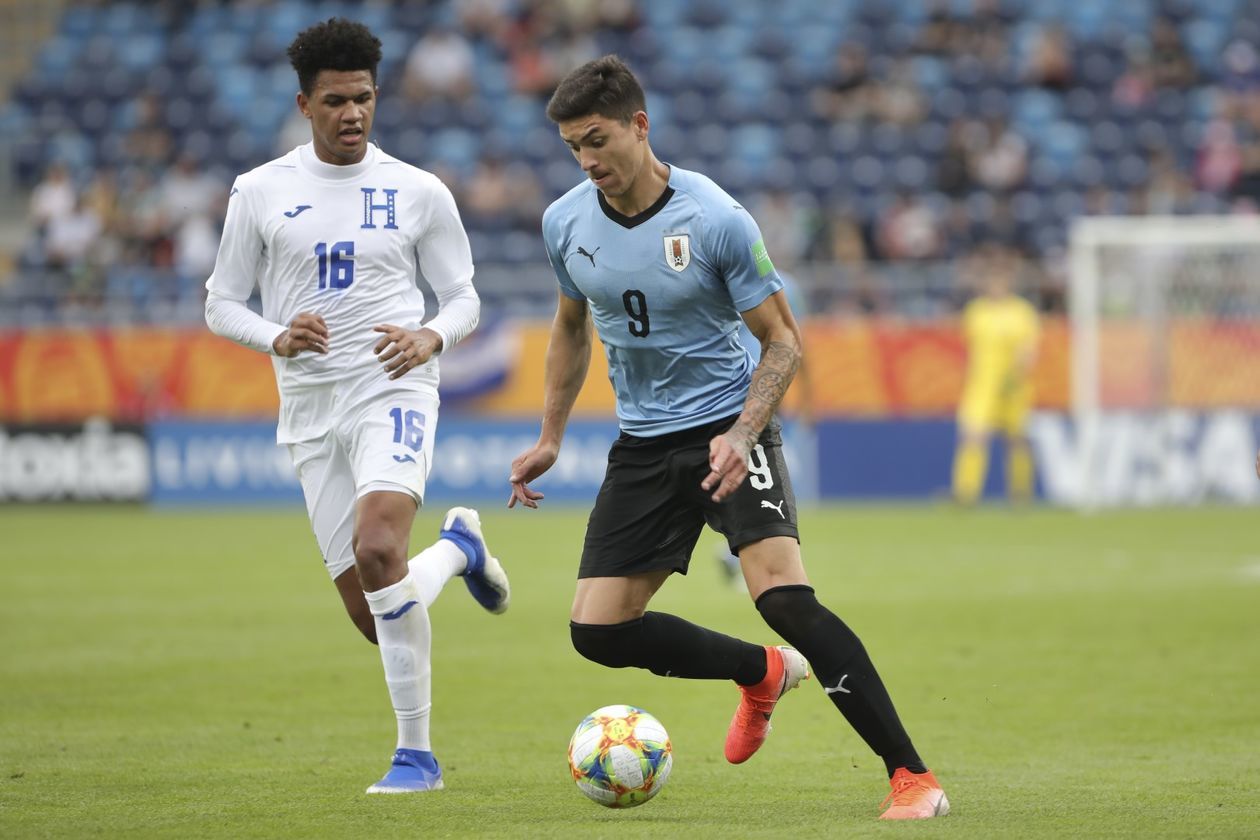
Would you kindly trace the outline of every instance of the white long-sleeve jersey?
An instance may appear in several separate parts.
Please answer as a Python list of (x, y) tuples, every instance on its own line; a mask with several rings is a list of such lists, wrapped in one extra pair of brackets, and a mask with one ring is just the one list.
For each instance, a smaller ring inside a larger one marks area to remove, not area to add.
[[(272, 342), (300, 312), (320, 313), (330, 330), (328, 354), (304, 353), (292, 359), (272, 355), (281, 401), (277, 438), (281, 444), (319, 437), (328, 430), (336, 408), (398, 384), (438, 386), (437, 358), (391, 383), (372, 348), (382, 335), (372, 328), (383, 323), (416, 330), (425, 316), (424, 296), (416, 284), (417, 270), (437, 295), (439, 313), (424, 325), (440, 334), (447, 350), (476, 328), (481, 304), (472, 284), (473, 267), (468, 239), (450, 191), (433, 174), (399, 161), (370, 144), (362, 162), (346, 166), (323, 163), (308, 144), (238, 177), (231, 192), (215, 269), (207, 282), (206, 321), (213, 332), (260, 351), (273, 354)], [(264, 310), (261, 317), (245, 305), (257, 285)]]

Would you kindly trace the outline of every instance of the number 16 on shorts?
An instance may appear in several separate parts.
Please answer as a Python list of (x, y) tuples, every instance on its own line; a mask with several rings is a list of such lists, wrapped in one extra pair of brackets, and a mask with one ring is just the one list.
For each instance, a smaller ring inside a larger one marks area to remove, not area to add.
[(396, 392), (388, 399), (378, 400), (359, 415), (352, 458), (355, 468), (356, 485), (361, 488), (366, 485), (379, 483), (400, 485), (419, 499), (423, 498), (424, 487), (432, 460), (433, 440), (437, 418), (437, 401), (418, 395), (408, 395), (400, 399)]

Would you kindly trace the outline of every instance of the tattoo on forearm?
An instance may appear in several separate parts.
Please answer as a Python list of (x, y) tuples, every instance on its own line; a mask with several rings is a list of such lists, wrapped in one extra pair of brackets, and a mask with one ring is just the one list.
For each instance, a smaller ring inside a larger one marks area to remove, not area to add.
[(750, 449), (784, 397), (800, 366), (801, 355), (799, 345), (773, 341), (764, 348), (761, 361), (754, 371), (743, 414), (740, 431), (750, 437)]

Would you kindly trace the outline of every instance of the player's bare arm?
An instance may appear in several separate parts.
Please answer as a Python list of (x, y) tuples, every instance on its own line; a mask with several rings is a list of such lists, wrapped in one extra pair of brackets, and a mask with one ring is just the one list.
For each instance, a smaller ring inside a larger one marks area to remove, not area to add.
[(312, 313), (300, 313), (292, 321), (287, 329), (273, 340), (273, 349), (277, 356), (291, 358), (307, 351), (323, 354), (328, 353), (328, 341), (330, 333), (322, 316)]
[(739, 418), (730, 430), (714, 439), (710, 446), (710, 472), (701, 484), (704, 491), (713, 491), (713, 500), (720, 502), (735, 491), (746, 475), (749, 453), (783, 399), (800, 366), (802, 357), (800, 333), (784, 293), (779, 291), (743, 315), (751, 331), (763, 343), (762, 359), (753, 373), (748, 395)]
[(424, 364), (435, 354), (441, 351), (443, 344), (441, 336), (434, 330), (422, 327), (418, 330), (410, 330), (389, 324), (377, 325), (373, 330), (383, 334), (374, 347), (374, 351), (391, 380), (398, 379), (412, 369)]
[(556, 461), (569, 416), (588, 372), (591, 349), (591, 326), (586, 302), (560, 294), (549, 341), (544, 370), (544, 412), (539, 440), (533, 447), (520, 455), (513, 462), (509, 479), (512, 489), (507, 505), (510, 509), (519, 502), (525, 507), (536, 508), (545, 495), (528, 487), (528, 483), (545, 473)]

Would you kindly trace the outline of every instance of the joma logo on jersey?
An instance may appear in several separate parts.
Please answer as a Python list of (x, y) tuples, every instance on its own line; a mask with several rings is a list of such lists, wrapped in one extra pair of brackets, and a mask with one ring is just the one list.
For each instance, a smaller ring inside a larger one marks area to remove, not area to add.
[(668, 234), (663, 237), (666, 264), (676, 272), (682, 271), (690, 264), (691, 254), (688, 234)]
[(375, 197), (376, 189), (364, 187), (360, 189), (364, 198), (364, 219), (361, 229), (373, 229), (377, 227), (375, 223), (375, 211), (382, 210), (386, 215), (386, 222), (383, 227), (389, 230), (397, 230), (396, 217), (396, 194), (398, 190), (386, 188), (382, 190), (385, 196), (385, 203), (375, 203)]

